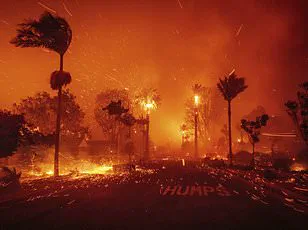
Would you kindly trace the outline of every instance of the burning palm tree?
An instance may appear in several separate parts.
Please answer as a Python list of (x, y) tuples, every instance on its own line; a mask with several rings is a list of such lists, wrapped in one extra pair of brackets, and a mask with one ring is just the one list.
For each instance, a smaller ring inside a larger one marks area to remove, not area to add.
[(149, 88), (145, 88), (136, 94), (135, 99), (135, 104), (140, 106), (141, 110), (147, 113), (148, 113), (152, 110), (155, 110), (159, 106), (161, 102), (161, 98), (157, 90), (158, 89)]
[(232, 146), (231, 125), (231, 102), (236, 96), (242, 92), (248, 87), (245, 83), (245, 78), (239, 77), (236, 75), (234, 69), (230, 74), (223, 79), (219, 79), (219, 83), (217, 83), (217, 86), (219, 90), (224, 98), (228, 103), (228, 118), (229, 146), (229, 156), (230, 164), (232, 167)]
[(148, 88), (150, 89), (144, 89), (136, 95), (135, 102), (135, 103), (140, 105), (141, 109), (146, 113), (146, 123), (145, 121), (146, 128), (145, 145), (144, 158), (146, 161), (149, 157), (149, 134), (150, 112), (156, 109), (161, 102), (161, 98), (156, 89)]
[(56, 134), (54, 166), (54, 176), (59, 176), (59, 144), (60, 134), (61, 112), (61, 103), (62, 87), (65, 86), (71, 82), (71, 75), (67, 72), (63, 71), (63, 57), (70, 45), (72, 37), (72, 31), (67, 21), (63, 18), (53, 15), (49, 12), (45, 12), (40, 16), (39, 20), (28, 20), (18, 25), (19, 27), (17, 30), (17, 36), (11, 40), (11, 43), (18, 47), (26, 48), (29, 47), (37, 47), (46, 48), (55, 52), (59, 54), (60, 58), (60, 67), (59, 71), (55, 71), (51, 74), (50, 81), (51, 88), (54, 90), (58, 90), (58, 106), (57, 113), (56, 130)]

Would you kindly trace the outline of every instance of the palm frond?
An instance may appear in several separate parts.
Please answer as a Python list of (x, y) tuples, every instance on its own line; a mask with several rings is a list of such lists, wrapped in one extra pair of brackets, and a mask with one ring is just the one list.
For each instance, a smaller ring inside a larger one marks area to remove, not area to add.
[(245, 78), (239, 77), (236, 75), (234, 69), (229, 75), (223, 79), (219, 79), (219, 84), (218, 82), (217, 87), (223, 96), (225, 100), (230, 101), (234, 99), (238, 94), (244, 91), (249, 86), (245, 85)]
[(18, 30), (17, 28), (17, 36), (10, 41), (10, 43), (15, 45), (15, 46), (24, 48), (27, 47), (44, 47), (44, 45), (41, 39), (40, 38), (40, 34), (35, 30), (34, 26), (36, 23), (36, 21), (32, 20), (28, 20), (28, 21), (24, 23), (18, 24), (19, 28)]
[(55, 90), (59, 89), (64, 86), (69, 85), (67, 84), (71, 83), (71, 76), (69, 72), (61, 71), (55, 71), (51, 74), (50, 81), (51, 88)]
[(67, 21), (61, 17), (55, 16), (48, 12), (44, 12), (40, 17), (39, 20), (26, 20), (24, 23), (18, 24), (17, 34), (16, 37), (11, 40), (11, 43), (18, 47), (23, 47), (21, 48), (30, 47), (43, 47), (54, 51), (58, 53), (63, 55), (67, 50), (71, 42), (72, 36), (72, 31)]
[(194, 84), (192, 88), (193, 92), (196, 94), (200, 94), (202, 91), (203, 86), (200, 84)]

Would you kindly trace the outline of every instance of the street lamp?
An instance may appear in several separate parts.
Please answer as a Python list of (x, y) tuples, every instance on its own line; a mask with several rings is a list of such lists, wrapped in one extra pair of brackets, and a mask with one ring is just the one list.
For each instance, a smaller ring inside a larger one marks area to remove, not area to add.
[(149, 128), (150, 118), (149, 116), (151, 111), (157, 108), (156, 104), (154, 100), (147, 98), (147, 100), (142, 103), (143, 105), (143, 107), (146, 113), (146, 129), (145, 144), (144, 157), (146, 161), (149, 157)]
[(194, 142), (195, 146), (194, 145), (195, 149), (195, 159), (199, 158), (198, 157), (198, 108), (200, 101), (199, 95), (195, 94), (194, 97), (194, 107), (195, 105), (194, 112), (194, 116), (195, 134), (194, 136), (195, 138)]
[(181, 145), (183, 149), (183, 147), (185, 142), (186, 130), (182, 130), (181, 135), (182, 133), (182, 144)]
[(182, 142), (181, 146), (183, 151), (184, 147), (185, 141), (187, 138), (187, 128), (186, 124), (182, 124), (180, 128), (181, 130)]
[(194, 98), (195, 109), (197, 106), (198, 108), (199, 102), (199, 95), (195, 95)]

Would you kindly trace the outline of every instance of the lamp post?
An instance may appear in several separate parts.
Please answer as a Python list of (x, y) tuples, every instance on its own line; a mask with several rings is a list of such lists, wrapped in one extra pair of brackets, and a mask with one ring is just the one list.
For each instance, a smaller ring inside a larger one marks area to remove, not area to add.
[(150, 121), (150, 117), (149, 117), (151, 110), (153, 110), (155, 107), (155, 102), (151, 100), (147, 100), (144, 104), (144, 108), (146, 112), (146, 128), (145, 133), (146, 131), (145, 142), (144, 159), (147, 160), (149, 159), (149, 135)]
[(194, 107), (195, 105), (194, 112), (194, 127), (195, 125), (194, 133), (194, 137), (195, 137), (194, 141), (194, 145), (195, 149), (194, 154), (195, 159), (199, 158), (198, 157), (198, 111), (199, 99), (199, 95), (196, 94), (194, 97)]
[(185, 139), (187, 136), (187, 132), (186, 134), (187, 128), (186, 124), (182, 124), (181, 127), (181, 134), (182, 140), (181, 147), (183, 151), (185, 143)]

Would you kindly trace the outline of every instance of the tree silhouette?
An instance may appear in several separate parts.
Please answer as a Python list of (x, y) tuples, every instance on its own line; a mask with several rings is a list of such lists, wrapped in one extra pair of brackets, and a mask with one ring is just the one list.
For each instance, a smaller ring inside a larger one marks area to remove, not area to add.
[(112, 101), (105, 107), (101, 109), (106, 110), (107, 110), (109, 115), (115, 115), (119, 117), (124, 113), (126, 113), (130, 110), (125, 108), (122, 105), (122, 101), (120, 100), (116, 101), (118, 102)]
[[(242, 119), (249, 120), (254, 120), (255, 118), (264, 114), (266, 114), (266, 111), (264, 107), (260, 105), (255, 108), (249, 113), (246, 115), (242, 117)], [(239, 143), (243, 144), (244, 135), (243, 130), (241, 126), (241, 121), (239, 121), (236, 125), (236, 129), (239, 131), (240, 135), (240, 139)]]
[(128, 110), (127, 110), (124, 115), (119, 118), (120, 120), (124, 125), (128, 127), (132, 127), (136, 122), (136, 118), (130, 113), (128, 113)]
[(245, 83), (245, 78), (239, 77), (235, 74), (235, 73), (234, 69), (230, 74), (223, 79), (219, 79), (219, 83), (217, 83), (217, 86), (219, 90), (224, 98), (228, 103), (228, 121), (229, 141), (229, 156), (230, 164), (232, 167), (232, 142), (231, 121), (231, 102), (236, 96), (242, 92), (248, 87)]
[(264, 107), (259, 105), (260, 106), (258, 106), (251, 111), (251, 112), (241, 118), (248, 120), (252, 120), (259, 116), (264, 115), (262, 114), (266, 114), (266, 111)]
[[(13, 105), (13, 109), (15, 113), (23, 114), (27, 123), (32, 125), (38, 129), (42, 134), (55, 136), (56, 129), (54, 125), (56, 121), (57, 113), (57, 104), (58, 100), (57, 96), (52, 97), (49, 93), (45, 92), (40, 92), (32, 96), (21, 100), (20, 103)], [(62, 103), (61, 112), (62, 116), (61, 129), (61, 142), (68, 147), (76, 148), (81, 142), (88, 133), (88, 129), (83, 125), (85, 114), (80, 107), (76, 101), (76, 97), (68, 90), (64, 90), (62, 93)], [(53, 145), (55, 142), (53, 140)]]
[[(96, 100), (96, 105), (94, 111), (95, 118), (97, 122), (102, 129), (103, 133), (109, 138), (110, 143), (115, 144), (118, 138), (120, 130), (120, 124), (116, 118), (116, 116), (111, 115), (109, 112), (108, 107), (111, 107), (110, 110), (111, 113), (117, 113), (117, 111), (112, 111), (113, 109), (117, 110), (117, 102), (121, 101), (121, 107), (130, 108), (131, 102), (127, 91), (118, 89), (108, 89), (103, 91), (97, 95)], [(114, 102), (114, 105), (109, 103)], [(106, 110), (101, 109), (106, 107)]]
[(204, 90), (204, 88), (201, 84), (197, 84), (197, 83), (193, 85), (192, 89), (194, 94), (200, 95)]
[(24, 119), (22, 115), (16, 115), (12, 114), (8, 111), (0, 111), (0, 158), (11, 156), (14, 152), (16, 152), (18, 147), (20, 144), (20, 139), (23, 126), (24, 128), (25, 123)]
[(11, 40), (11, 43), (18, 47), (26, 48), (29, 47), (41, 47), (46, 48), (55, 52), (59, 54), (60, 58), (60, 66), (59, 71), (55, 71), (51, 74), (50, 81), (51, 88), (58, 91), (58, 107), (57, 111), (56, 132), (55, 153), (54, 172), (54, 176), (59, 176), (59, 148), (60, 134), (61, 112), (61, 105), (62, 87), (65, 86), (71, 82), (71, 75), (67, 72), (63, 71), (63, 59), (64, 55), (69, 47), (72, 39), (72, 31), (67, 21), (63, 18), (55, 16), (48, 12), (44, 12), (40, 17), (39, 20), (28, 20), (18, 25), (19, 27), (17, 30), (17, 36)]
[(260, 133), (260, 130), (262, 126), (266, 126), (269, 119), (269, 116), (266, 114), (261, 115), (263, 116), (258, 116), (255, 121), (251, 121), (244, 119), (241, 120), (241, 128), (248, 134), (249, 140), (252, 145), (252, 159), (251, 166), (254, 167), (255, 163), (255, 159), (254, 161), (255, 155), (255, 144), (259, 142), (260, 141), (259, 137)]
[(297, 133), (300, 139), (308, 146), (308, 82), (305, 82), (300, 85), (300, 89), (297, 93), (297, 97), (298, 101), (292, 101), (290, 100), (285, 103), (286, 109), (287, 107), (287, 112), (292, 119), (296, 127)]
[(17, 150), (18, 146), (25, 146), (37, 144), (44, 142), (49, 142), (53, 139), (48, 135), (44, 135), (39, 132), (36, 128), (27, 123), (23, 115), (19, 114), (14, 114), (9, 111), (4, 110), (0, 110), (0, 158), (7, 157), (13, 155)]
[[(134, 111), (135, 114), (143, 115), (147, 108), (146, 109), (146, 104), (149, 103), (153, 105), (153, 108), (151, 109), (156, 109), (161, 103), (161, 97), (157, 90), (158, 89), (148, 88), (143, 88), (143, 89), (136, 93), (134, 101), (134, 106), (135, 104)], [(138, 108), (139, 105), (139, 110)]]

